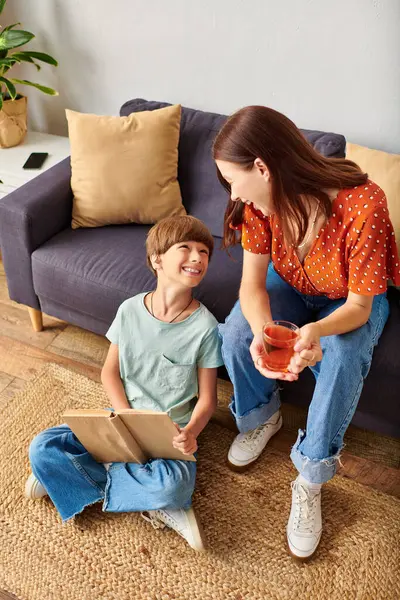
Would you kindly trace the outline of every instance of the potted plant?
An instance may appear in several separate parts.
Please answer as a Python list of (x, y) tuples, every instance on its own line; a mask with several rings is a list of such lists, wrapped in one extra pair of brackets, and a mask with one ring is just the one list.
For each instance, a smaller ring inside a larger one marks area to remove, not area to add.
[[(41, 67), (36, 61), (40, 61), (54, 66), (58, 65), (57, 61), (49, 55), (41, 52), (16, 50), (36, 37), (32, 33), (17, 28), (21, 23), (15, 23), (8, 26), (0, 28), (0, 147), (3, 148), (18, 145), (25, 138), (27, 127), (27, 97), (17, 93), (15, 84), (32, 86), (49, 95), (59, 95), (56, 91), (51, 88), (26, 80), (22, 80), (9, 77), (9, 73), (14, 65), (24, 62), (30, 63), (35, 66), (38, 71)], [(0, 15), (4, 8), (7, 0), (0, 0)]]

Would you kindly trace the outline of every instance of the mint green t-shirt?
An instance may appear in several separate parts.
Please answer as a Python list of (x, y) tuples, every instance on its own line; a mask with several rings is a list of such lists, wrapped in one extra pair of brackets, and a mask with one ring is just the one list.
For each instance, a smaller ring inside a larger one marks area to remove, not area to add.
[(198, 388), (197, 368), (215, 368), (223, 364), (217, 327), (217, 321), (204, 305), (200, 304), (199, 308), (183, 321), (169, 324), (158, 320), (149, 313), (144, 304), (145, 292), (126, 300), (119, 308), (117, 314), (106, 335), (112, 343), (118, 345), (119, 351), (120, 374), (128, 400), (132, 408), (168, 412), (173, 420), (182, 426), (188, 423), (195, 405)]

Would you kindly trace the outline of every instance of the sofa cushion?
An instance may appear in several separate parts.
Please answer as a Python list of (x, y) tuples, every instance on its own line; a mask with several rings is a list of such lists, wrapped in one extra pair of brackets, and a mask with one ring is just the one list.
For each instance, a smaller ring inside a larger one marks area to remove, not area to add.
[(177, 179), (178, 147), (181, 107), (176, 104), (156, 111), (133, 114), (127, 117), (103, 116), (66, 111), (71, 145), (71, 185), (74, 196), (72, 216), (72, 227), (95, 227), (114, 224), (133, 223), (152, 224), (167, 216), (185, 214)]
[[(65, 230), (52, 238), (32, 253), (33, 284), (44, 312), (47, 304), (63, 306), (66, 311), (78, 309), (80, 313), (95, 317), (104, 323), (104, 327), (97, 329), (97, 333), (104, 333), (113, 319), (120, 304), (126, 299), (138, 293), (155, 288), (155, 279), (146, 265), (145, 240), (149, 227), (141, 225), (124, 225), (89, 229)], [(195, 291), (195, 296), (221, 321), (225, 319), (237, 298), (241, 273), (242, 252), (240, 247), (233, 248), (232, 255), (235, 260), (229, 257), (225, 251), (220, 250), (220, 239), (215, 239), (215, 248), (206, 277)]]
[[(223, 233), (223, 218), (227, 202), (227, 194), (219, 182), (216, 173), (216, 169), (212, 156), (212, 145), (215, 137), (227, 118), (223, 115), (182, 107), (179, 147), (178, 177), (184, 205), (189, 213), (205, 222), (215, 236), (221, 237)], [(344, 157), (345, 145), (345, 138), (341, 135), (309, 130), (301, 130), (305, 136), (322, 155), (333, 157)], [(156, 110), (170, 105), (168, 103), (141, 99), (137, 99), (124, 103), (119, 114), (126, 116), (134, 112), (149, 110)]]

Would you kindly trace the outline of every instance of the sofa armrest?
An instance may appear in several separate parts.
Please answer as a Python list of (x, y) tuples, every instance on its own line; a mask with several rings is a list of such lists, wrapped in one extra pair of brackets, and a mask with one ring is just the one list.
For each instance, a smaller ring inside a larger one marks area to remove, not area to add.
[(31, 255), (36, 249), (57, 233), (70, 226), (72, 210), (72, 191), (70, 185), (71, 174), (70, 159), (67, 158), (0, 200), (0, 244), (10, 298), (33, 308), (40, 309), (40, 305), (34, 290), (32, 274)]

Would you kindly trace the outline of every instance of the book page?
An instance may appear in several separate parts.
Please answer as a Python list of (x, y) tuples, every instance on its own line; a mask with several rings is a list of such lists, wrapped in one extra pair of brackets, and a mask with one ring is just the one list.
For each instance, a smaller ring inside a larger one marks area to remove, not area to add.
[(148, 456), (142, 450), (135, 440), (131, 435), (118, 415), (114, 412), (102, 409), (96, 410), (84, 409), (66, 411), (63, 415), (64, 420), (88, 452), (99, 462), (131, 462), (144, 463), (148, 460)]
[(172, 440), (178, 433), (177, 429), (169, 415), (165, 412), (149, 411), (144, 411), (132, 409), (121, 409), (116, 412), (123, 421), (126, 427), (142, 449), (144, 453), (153, 458), (159, 458), (179, 460), (197, 461), (193, 455), (185, 455), (179, 450), (173, 447)]

